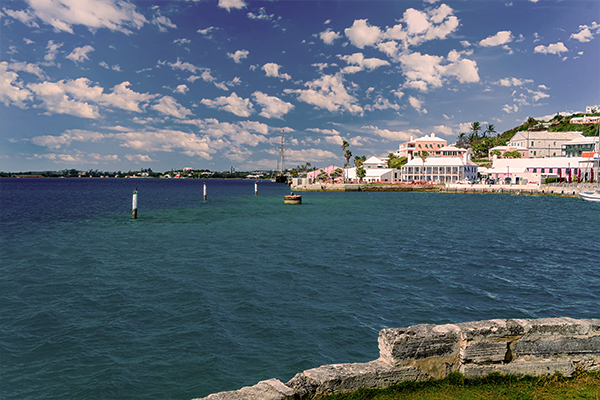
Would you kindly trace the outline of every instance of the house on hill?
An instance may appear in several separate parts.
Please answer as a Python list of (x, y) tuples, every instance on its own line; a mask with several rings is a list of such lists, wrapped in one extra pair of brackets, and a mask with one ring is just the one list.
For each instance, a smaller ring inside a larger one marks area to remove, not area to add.
[(515, 134), (511, 140), (507, 143), (507, 147), (512, 147), (526, 149), (528, 158), (559, 157), (562, 151), (562, 145), (570, 140), (583, 137), (581, 133), (577, 131), (563, 132), (533, 131), (520, 131)]

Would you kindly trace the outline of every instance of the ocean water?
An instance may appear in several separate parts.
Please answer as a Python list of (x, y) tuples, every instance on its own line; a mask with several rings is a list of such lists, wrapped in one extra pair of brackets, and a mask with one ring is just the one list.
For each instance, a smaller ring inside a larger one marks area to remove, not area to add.
[[(207, 181), (208, 201), (202, 201), (202, 180), (33, 179), (0, 179), (0, 394), (1, 398), (189, 399), (253, 384), (274, 377), (286, 382), (299, 372), (325, 364), (369, 361), (378, 357), (377, 336), (380, 329), (424, 323), (440, 324), (497, 318), (600, 317), (600, 204), (570, 198), (498, 195), (370, 192), (335, 193), (305, 192), (301, 206), (283, 205), (288, 186), (261, 181), (254, 196), (254, 181)], [(138, 187), (138, 219), (131, 220), (132, 191)]]

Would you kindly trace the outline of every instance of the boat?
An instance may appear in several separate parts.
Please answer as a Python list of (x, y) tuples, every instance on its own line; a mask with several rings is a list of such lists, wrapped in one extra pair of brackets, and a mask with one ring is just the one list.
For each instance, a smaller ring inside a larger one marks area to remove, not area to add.
[(587, 192), (583, 192), (579, 193), (580, 197), (584, 200), (589, 201), (593, 201), (600, 202), (600, 192), (596, 191), (585, 191)]

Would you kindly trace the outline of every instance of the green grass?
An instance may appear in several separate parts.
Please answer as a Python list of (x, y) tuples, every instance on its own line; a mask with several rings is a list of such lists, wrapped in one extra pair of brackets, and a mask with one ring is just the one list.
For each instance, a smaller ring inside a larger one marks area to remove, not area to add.
[(324, 399), (329, 400), (386, 400), (409, 399), (413, 400), (490, 399), (512, 399), (516, 400), (535, 399), (589, 399), (600, 400), (600, 371), (590, 372), (577, 371), (573, 377), (568, 378), (558, 374), (546, 377), (516, 376), (509, 376), (497, 374), (492, 374), (484, 378), (466, 380), (461, 373), (454, 373), (443, 380), (435, 380), (423, 382), (407, 382), (384, 389), (361, 389), (353, 393), (332, 395)]

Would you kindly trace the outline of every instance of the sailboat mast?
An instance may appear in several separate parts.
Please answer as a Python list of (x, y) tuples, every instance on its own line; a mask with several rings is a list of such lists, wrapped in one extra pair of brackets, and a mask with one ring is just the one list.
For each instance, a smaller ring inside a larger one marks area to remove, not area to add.
[(279, 174), (282, 175), (285, 168), (284, 165), (284, 130), (282, 129), (281, 141), (280, 154), (280, 165)]

